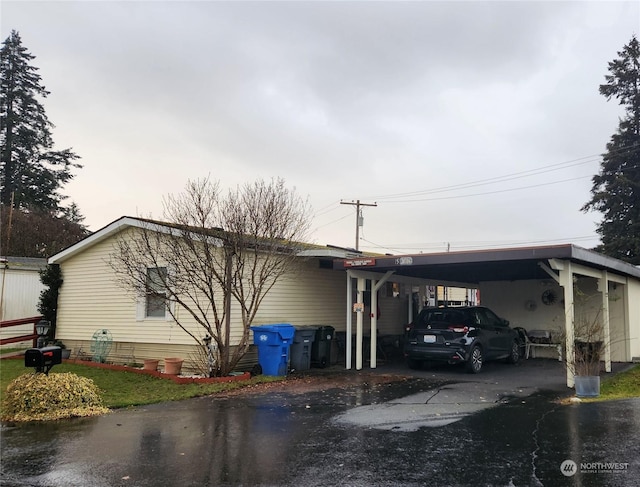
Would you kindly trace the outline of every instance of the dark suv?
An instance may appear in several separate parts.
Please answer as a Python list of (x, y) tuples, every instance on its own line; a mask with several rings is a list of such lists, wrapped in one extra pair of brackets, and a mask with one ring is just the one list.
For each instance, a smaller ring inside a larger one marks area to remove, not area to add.
[(484, 361), (502, 359), (510, 363), (518, 362), (522, 345), (519, 333), (509, 326), (509, 322), (499, 317), (487, 307), (436, 308), (426, 308), (421, 311), (415, 321), (406, 327), (404, 352), (409, 368), (419, 368), (424, 362), (437, 361), (452, 363), (465, 363), (468, 371), (472, 373), (480, 372)]

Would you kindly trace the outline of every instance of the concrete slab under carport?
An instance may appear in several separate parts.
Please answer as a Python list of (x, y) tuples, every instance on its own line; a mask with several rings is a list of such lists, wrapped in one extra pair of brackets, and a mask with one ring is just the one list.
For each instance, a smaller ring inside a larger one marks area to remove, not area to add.
[[(377, 284), (385, 280), (413, 283), (417, 286), (438, 285), (478, 288), (482, 291), (483, 284), (500, 282), (513, 289), (513, 282), (533, 281), (548, 282), (562, 295), (557, 301), (561, 308), (555, 319), (566, 337), (565, 346), (568, 356), (573, 356), (573, 326), (566, 326), (566, 322), (574, 324), (575, 307), (573, 283), (576, 276), (580, 275), (597, 280), (597, 290), (601, 295), (602, 308), (607, 310), (604, 320), (605, 362), (607, 371), (611, 366), (611, 337), (609, 307), (609, 287), (619, 284), (624, 288), (621, 292), (625, 304), (614, 330), (618, 335), (617, 339), (626, 346), (616, 350), (618, 360), (630, 362), (634, 356), (640, 355), (640, 269), (632, 265), (571, 244), (562, 245), (424, 254), (354, 258), (334, 261), (334, 269), (347, 271), (348, 302), (347, 309), (347, 338), (352, 334), (352, 323), (351, 278), (357, 278), (359, 297), (365, 288), (362, 283), (366, 280), (371, 280), (371, 289), (378, 289)], [(376, 349), (376, 315), (371, 313), (371, 351)], [(497, 302), (491, 303), (483, 298), (482, 303), (500, 313), (500, 293), (493, 293)], [(362, 340), (362, 313), (357, 313), (356, 345)], [(521, 316), (525, 316), (525, 306), (530, 297), (521, 295)], [(362, 368), (360, 350), (356, 349), (356, 368)], [(567, 386), (573, 386), (573, 374), (567, 371)], [(377, 367), (376, 357), (372, 354), (371, 367)], [(346, 367), (351, 367), (350, 356)]]
[[(445, 426), (484, 410), (513, 402), (525, 403), (532, 395), (543, 392), (559, 398), (568, 397), (564, 364), (552, 359), (528, 359), (513, 365), (499, 361), (487, 363), (480, 374), (468, 374), (462, 366), (441, 364), (419, 370), (410, 369), (400, 361), (382, 365), (378, 369), (379, 373), (403, 375), (431, 380), (439, 385), (382, 403), (364, 405), (343, 412), (334, 419), (337, 423), (349, 424), (361, 427), (392, 431), (416, 431), (422, 427), (435, 428)], [(634, 364), (614, 363), (613, 374), (629, 369)]]

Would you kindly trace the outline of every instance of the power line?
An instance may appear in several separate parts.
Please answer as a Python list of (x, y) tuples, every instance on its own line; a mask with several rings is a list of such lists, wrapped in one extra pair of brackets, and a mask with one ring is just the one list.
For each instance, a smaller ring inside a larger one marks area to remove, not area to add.
[(336, 219), (332, 221), (325, 224), (319, 226), (314, 229), (317, 230), (324, 227), (345, 219), (351, 216), (350, 214), (349, 214)]
[(414, 202), (431, 201), (454, 199), (477, 196), (489, 195), (515, 191), (553, 185), (593, 177), (588, 175), (589, 176), (583, 176), (556, 181), (537, 184), (538, 185), (532, 185), (513, 188), (485, 192), (451, 196), (446, 196), (430, 198), (421, 198), (401, 200), (391, 201), (385, 202), (389, 204)]
[[(593, 177), (595, 173), (590, 175), (513, 188), (452, 196), (446, 196), (427, 198), (418, 198), (427, 195), (466, 189), (486, 185), (501, 183), (562, 170), (577, 166), (600, 161), (603, 155), (591, 155), (558, 163), (550, 164), (536, 168), (479, 180), (431, 189), (377, 196), (376, 200), (394, 200), (385, 203), (409, 203), (429, 201), (447, 200), (477, 196), (483, 196), (549, 186)], [(640, 149), (640, 145), (607, 152), (608, 155), (623, 155), (637, 153)], [(335, 211), (339, 206), (334, 202), (324, 207), (317, 212), (315, 216), (323, 215)], [(360, 239), (358, 233), (361, 213), (358, 207), (356, 214), (356, 249)], [(350, 216), (346, 215), (320, 226), (316, 230), (336, 223)], [(358, 202), (346, 202), (340, 201), (340, 204), (349, 204), (357, 206)], [(594, 235), (593, 239), (600, 239)], [(380, 248), (389, 248), (384, 245)]]
[[(371, 196), (378, 201), (390, 199), (407, 197), (451, 191), (462, 189), (467, 189), (473, 187), (510, 181), (523, 178), (544, 174), (599, 161), (602, 155), (590, 155), (567, 161), (547, 165), (536, 168), (474, 181), (447, 186), (423, 190), (385, 195)], [(638, 151), (639, 147), (635, 146), (633, 147), (621, 149), (613, 152), (613, 154), (622, 155), (626, 153), (633, 153)]]
[[(510, 181), (557, 171), (585, 164), (599, 161), (602, 155), (590, 155), (567, 161), (547, 165), (536, 168), (494, 177), (447, 186), (423, 190), (385, 195), (380, 195), (370, 198), (378, 201), (440, 193), (464, 189)], [(413, 199), (397, 201), (386, 201), (390, 203), (397, 203), (461, 198), (473, 196), (489, 195), (504, 192), (535, 188), (546, 185), (556, 184), (594, 176), (590, 175), (534, 185), (495, 191), (431, 199)], [(338, 202), (333, 202), (314, 213), (316, 217), (335, 211), (338, 207)], [(609, 152), (610, 154), (617, 155), (631, 154), (640, 150), (640, 145)], [(323, 226), (342, 220), (344, 218), (340, 218)]]
[(315, 212), (315, 216), (319, 216), (335, 211), (338, 207), (339, 209), (339, 201), (335, 201), (321, 208)]

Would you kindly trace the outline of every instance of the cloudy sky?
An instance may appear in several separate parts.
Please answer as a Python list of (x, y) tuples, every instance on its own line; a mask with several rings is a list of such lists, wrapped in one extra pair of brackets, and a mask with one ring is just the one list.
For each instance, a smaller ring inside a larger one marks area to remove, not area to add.
[(599, 157), (617, 126), (622, 107), (598, 94), (609, 64), (633, 35), (640, 35), (640, 2), (322, 1), (313, 2), (131, 1), (1, 1), (0, 15), (3, 40), (13, 28), (19, 32), (51, 94), (44, 102), (48, 117), (55, 125), (56, 149), (72, 147), (85, 166), (62, 192), (77, 203), (93, 231), (124, 215), (162, 217), (162, 196), (181, 192), (188, 180), (210, 176), (226, 188), (261, 178), (281, 177), (314, 207), (313, 242), (355, 247), (356, 207), (339, 203), (357, 201), (378, 206), (365, 207), (359, 249), (395, 253), (412, 253), (523, 245), (573, 243), (589, 248), (599, 243), (595, 230), (599, 215), (579, 211), (590, 196), (591, 178), (599, 169)]

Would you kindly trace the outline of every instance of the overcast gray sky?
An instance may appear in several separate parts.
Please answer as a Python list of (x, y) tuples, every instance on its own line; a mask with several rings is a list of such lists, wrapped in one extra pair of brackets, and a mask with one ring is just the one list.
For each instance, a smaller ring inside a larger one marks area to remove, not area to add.
[(617, 127), (622, 108), (597, 93), (609, 63), (640, 29), (640, 2), (432, 2), (350, 2), (86, 1), (1, 1), (2, 40), (17, 29), (51, 95), (44, 102), (48, 117), (55, 125), (56, 148), (72, 147), (85, 166), (62, 192), (77, 203), (93, 231), (124, 215), (162, 217), (162, 196), (182, 192), (187, 180), (210, 176), (225, 188), (262, 178), (281, 177), (310, 201), (315, 211), (313, 242), (354, 247), (355, 243), (355, 207), (339, 202), (357, 200), (378, 206), (365, 208), (360, 249), (383, 252), (410, 253), (520, 245), (572, 243), (589, 248), (599, 243), (595, 230), (599, 215), (579, 211), (590, 196), (591, 178), (598, 170), (600, 155)]

